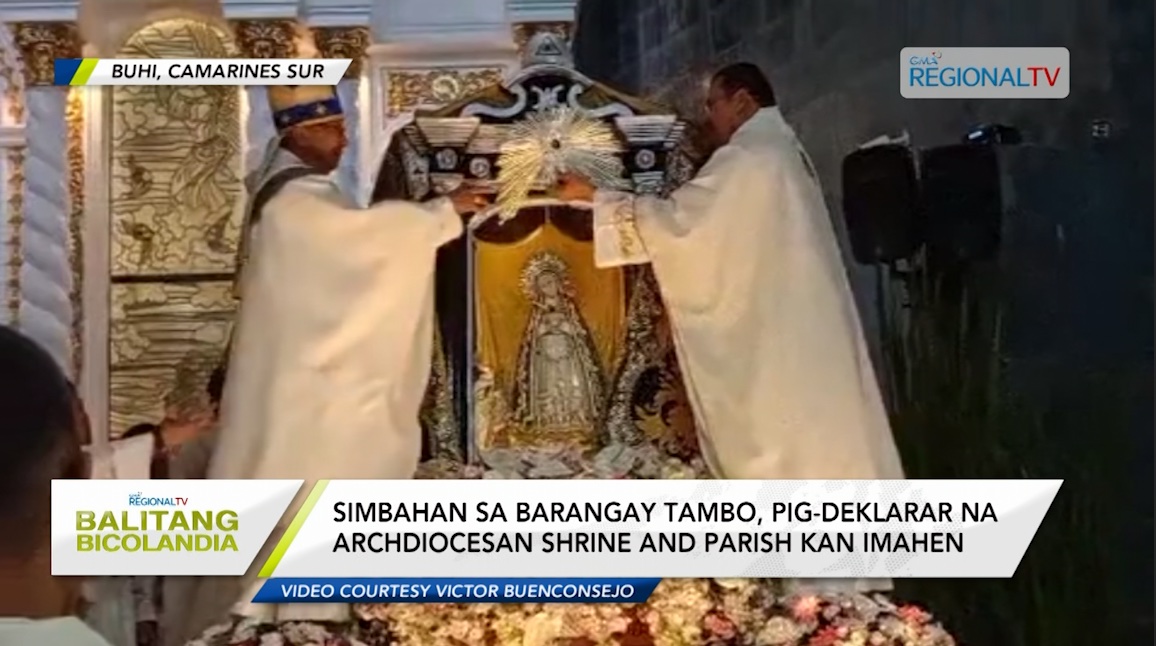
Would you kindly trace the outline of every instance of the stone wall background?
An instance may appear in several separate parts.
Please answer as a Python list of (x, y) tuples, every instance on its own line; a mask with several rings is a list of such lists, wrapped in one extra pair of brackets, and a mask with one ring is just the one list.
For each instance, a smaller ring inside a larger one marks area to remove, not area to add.
[[(703, 76), (724, 63), (745, 59), (760, 64), (773, 81), (784, 112), (807, 147), (823, 180), (834, 214), (840, 199), (840, 165), (843, 157), (861, 143), (882, 134), (909, 130), (914, 145), (926, 147), (956, 142), (975, 123), (1006, 122), (1020, 128), (1031, 143), (1083, 153), (1092, 151), (1091, 122), (1106, 118), (1114, 129), (1109, 162), (1151, 178), (1153, 107), (1152, 83), (1153, 5), (1141, 0), (790, 0), (582, 0), (575, 49), (579, 66), (588, 74), (629, 91), (662, 99), (687, 114), (701, 113)], [(902, 99), (897, 88), (898, 51), (905, 46), (1067, 46), (1071, 52), (1073, 86), (1068, 100), (955, 100), (919, 101)], [(1151, 229), (1151, 192), (1146, 189), (1129, 198), (1143, 213), (1141, 226)], [(853, 278), (862, 293), (871, 293), (871, 271), (852, 267)]]
[[(1113, 548), (1131, 554), (1111, 575), (1111, 584), (1151, 607), (1153, 440), (1153, 3), (1142, 0), (582, 0), (575, 49), (578, 64), (586, 73), (627, 91), (663, 99), (690, 117), (701, 113), (703, 76), (726, 61), (747, 60), (760, 64), (772, 80), (787, 119), (796, 127), (822, 178), (836, 226), (842, 233), (840, 164), (858, 144), (882, 134), (910, 133), (915, 147), (926, 148), (957, 142), (973, 124), (992, 122), (1014, 125), (1023, 132), (1026, 144), (1009, 153), (1006, 167), (1019, 204), (1006, 225), (1016, 234), (1006, 236), (1000, 262), (1015, 310), (1007, 322), (1007, 353), (1018, 377), (1015, 388), (1048, 408), (1052, 419), (1099, 418), (1102, 428), (1050, 421), (1044, 427), (1073, 452), (1111, 450), (1114, 473), (1096, 486), (1113, 493)], [(1072, 91), (1066, 100), (904, 100), (897, 89), (898, 53), (904, 46), (1065, 46), (1071, 51)], [(874, 270), (848, 263), (870, 338), (876, 338)], [(1123, 395), (1111, 421), (1095, 412), (1095, 382)], [(1136, 636), (1151, 635), (1151, 608), (1125, 619)], [(1051, 638), (1047, 646), (1074, 644), (1103, 633), (1089, 627), (1087, 634)], [(1109, 139), (1094, 139), (1091, 124), (1100, 119), (1112, 124)]]

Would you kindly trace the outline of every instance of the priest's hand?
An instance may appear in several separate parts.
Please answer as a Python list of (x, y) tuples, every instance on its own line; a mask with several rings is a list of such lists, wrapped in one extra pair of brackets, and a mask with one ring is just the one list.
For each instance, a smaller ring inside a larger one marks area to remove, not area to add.
[(578, 201), (589, 202), (593, 201), (596, 188), (588, 179), (580, 175), (572, 173), (568, 173), (560, 177), (555, 193), (558, 198), (565, 201)]
[(448, 196), (452, 201), (455, 211), (460, 215), (464, 216), (472, 214), (488, 206), (490, 202), (489, 197), (476, 189), (463, 185), (451, 192)]

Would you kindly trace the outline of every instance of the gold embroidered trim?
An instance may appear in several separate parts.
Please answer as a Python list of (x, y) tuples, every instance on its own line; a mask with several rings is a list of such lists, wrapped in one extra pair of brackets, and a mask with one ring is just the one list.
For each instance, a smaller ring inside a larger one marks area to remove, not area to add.
[(636, 225), (634, 203), (636, 198), (631, 197), (617, 204), (614, 213), (613, 224), (617, 232), (620, 253), (625, 257), (631, 257), (639, 252), (636, 237), (637, 232)]

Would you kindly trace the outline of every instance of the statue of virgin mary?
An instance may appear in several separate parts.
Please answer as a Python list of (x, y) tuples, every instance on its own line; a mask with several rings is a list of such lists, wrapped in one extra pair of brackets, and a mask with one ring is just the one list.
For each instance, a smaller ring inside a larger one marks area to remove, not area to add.
[(605, 394), (604, 379), (591, 334), (576, 304), (568, 268), (564, 260), (554, 253), (544, 251), (536, 254), (526, 263), (521, 279), (522, 290), (532, 305), (519, 354), (515, 392), (515, 417), (527, 439), (538, 445), (570, 445), (592, 448), (598, 444), (598, 430), (604, 408)]

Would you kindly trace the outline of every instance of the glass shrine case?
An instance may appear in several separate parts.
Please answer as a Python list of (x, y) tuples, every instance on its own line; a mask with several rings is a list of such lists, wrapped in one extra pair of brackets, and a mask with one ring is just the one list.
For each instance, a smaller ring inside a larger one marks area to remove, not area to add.
[[(436, 313), (438, 324), (434, 364), (422, 416), (427, 461), (480, 466), (516, 477), (584, 477), (596, 464), (603, 475), (655, 477), (654, 461), (698, 462), (695, 428), (659, 292), (648, 264), (604, 269), (595, 267), (591, 211), (553, 199), (549, 186), (538, 184), (513, 218), (477, 217), (463, 237), (441, 249), (437, 265)], [(463, 183), (496, 195), (499, 189), (499, 157), (513, 125), (545, 110), (570, 109), (609, 124), (619, 140), (625, 185), (637, 193), (664, 193), (690, 178), (698, 158), (687, 136), (688, 124), (665, 108), (616, 92), (574, 70), (564, 39), (547, 31), (530, 38), (521, 70), (511, 78), (445, 108), (419, 113), (393, 137), (379, 173), (373, 198), (425, 200), (450, 191)], [(640, 446), (651, 459), (638, 460)]]

